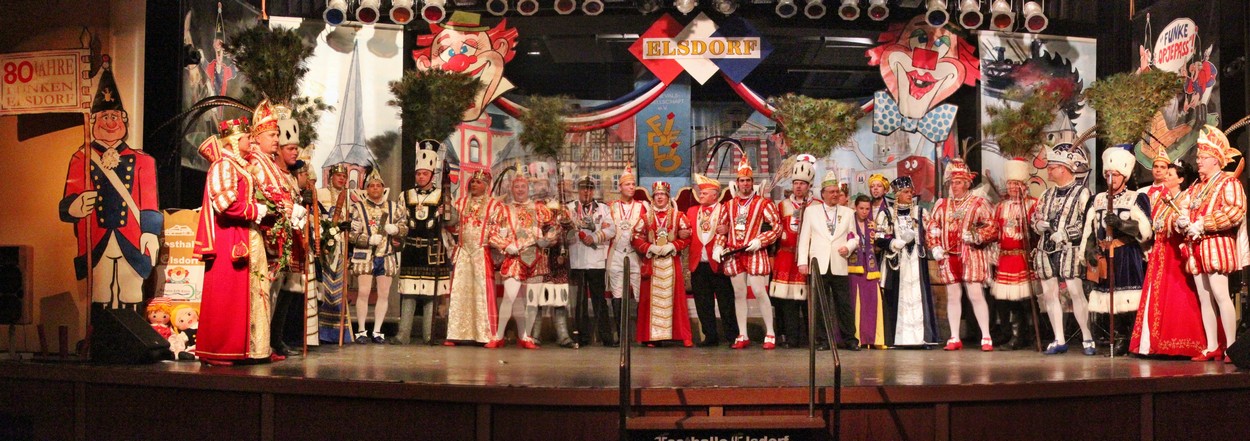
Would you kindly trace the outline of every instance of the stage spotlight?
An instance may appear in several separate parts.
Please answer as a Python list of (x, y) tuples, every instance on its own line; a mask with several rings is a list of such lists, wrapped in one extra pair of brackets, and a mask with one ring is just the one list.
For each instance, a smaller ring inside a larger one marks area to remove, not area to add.
[(503, 16), (508, 12), (509, 8), (507, 0), (487, 0), (485, 7), (489, 13), (495, 16)]
[(323, 14), (323, 19), (329, 26), (338, 26), (345, 22), (347, 18), (347, 2), (344, 0), (327, 0), (326, 4), (326, 8)]
[(826, 9), (823, 4), (823, 0), (808, 0), (804, 8), (804, 13), (807, 18), (812, 19), (821, 19), (826, 13)]
[(698, 3), (697, 0), (674, 0), (673, 4), (676, 9), (683, 14), (688, 14), (694, 10)]
[(656, 11), (660, 9), (660, 0), (636, 0), (636, 7), (639, 12), (644, 15), (649, 14)]
[(413, 11), (412, 7), (415, 0), (392, 0), (392, 7), (389, 12), (389, 16), (392, 22), (396, 24), (404, 25), (410, 22), (413, 17)]
[(949, 21), (949, 14), (947, 11), (947, 4), (946, 0), (926, 0), (927, 10), (925, 14), (927, 24), (933, 27), (941, 27), (946, 25)]
[(379, 9), (381, 0), (360, 0), (359, 5), (355, 12), (356, 20), (364, 24), (372, 24), (376, 23), (380, 15)]
[(959, 7), (960, 11), (960, 15), (959, 20), (961, 25), (966, 29), (976, 29), (980, 27), (983, 21), (983, 16), (980, 11), (980, 0), (962, 0)]
[(990, 7), (991, 18), (990, 21), (990, 29), (997, 31), (1011, 31), (1014, 24), (1014, 14), (1008, 1), (1004, 0), (995, 0)]
[(782, 18), (790, 18), (797, 14), (798, 10), (797, 6), (794, 4), (794, 0), (778, 0), (778, 3), (775, 8), (775, 13)]
[(738, 9), (739, 5), (739, 0), (713, 0), (713, 5), (715, 10), (725, 15), (731, 15)]
[(554, 10), (561, 15), (568, 15), (578, 8), (577, 7), (576, 0), (555, 0), (553, 6)]
[(424, 20), (429, 23), (440, 23), (445, 19), (446, 15), (445, 4), (447, 0), (424, 0), (424, 5), (421, 10), (421, 14)]
[(1043, 31), (1048, 25), (1048, 19), (1037, 1), (1030, 1), (1025, 3), (1022, 10), (1024, 18), (1024, 26), (1029, 32), (1036, 33)]
[(841, 0), (841, 5), (838, 11), (839, 15), (843, 20), (852, 21), (857, 19), (860, 15), (859, 0)]
[(584, 0), (581, 9), (584, 14), (589, 16), (593, 16), (598, 15), (603, 12), (604, 8), (604, 3), (600, 0)]
[(516, 4), (516, 8), (518, 12), (522, 15), (527, 16), (531, 16), (535, 14), (539, 8), (537, 0), (519, 0)]
[(890, 12), (887, 4), (887, 0), (869, 0), (868, 15), (874, 21), (882, 21), (888, 18)]

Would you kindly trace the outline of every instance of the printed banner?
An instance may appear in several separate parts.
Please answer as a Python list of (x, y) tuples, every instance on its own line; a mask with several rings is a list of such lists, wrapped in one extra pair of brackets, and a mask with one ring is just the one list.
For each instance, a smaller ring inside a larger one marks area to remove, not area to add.
[(640, 184), (648, 182), (647, 178), (673, 178), (678, 177), (689, 178), (691, 174), (691, 156), (690, 152), (691, 134), (691, 90), (688, 81), (682, 80), (673, 84), (654, 102), (636, 115), (638, 174)]
[(735, 82), (740, 82), (771, 53), (772, 47), (747, 21), (737, 16), (726, 17), (717, 22), (700, 12), (691, 22), (683, 26), (670, 15), (664, 14), (630, 46), (629, 51), (654, 74), (665, 83), (672, 83), (683, 71), (689, 73), (699, 84), (703, 84), (719, 71), (724, 73)]
[(0, 54), (0, 115), (9, 115), (39, 113), (85, 113), (89, 110), (92, 97), (90, 70), (90, 51), (86, 49), (71, 49), (5, 54)]
[(205, 267), (203, 262), (193, 255), (194, 246), (199, 217), (199, 209), (194, 210), (177, 210), (165, 212), (164, 238), (161, 247), (160, 257), (154, 272), (156, 277), (157, 295), (167, 297), (173, 301), (200, 302), (202, 291)]
[(1219, 30), (1215, 2), (1196, 0), (1165, 0), (1157, 2), (1137, 15), (1133, 21), (1133, 37), (1138, 49), (1134, 67), (1139, 72), (1151, 67), (1179, 74), (1184, 78), (1184, 87), (1173, 102), (1165, 106), (1152, 123), (1147, 138), (1151, 141), (1137, 148), (1138, 161), (1148, 168), (1160, 147), (1164, 147), (1172, 161), (1187, 156), (1196, 142), (1199, 127), (1206, 124), (1221, 126), (1219, 118)]
[[(1019, 106), (1019, 102), (1005, 100), (1004, 93), (1013, 87), (1025, 86), (1049, 79), (1070, 80), (1074, 85), (1073, 98), (1061, 104), (1054, 121), (1046, 130), (1047, 143), (1034, 151), (1026, 160), (1032, 165), (1029, 187), (1033, 196), (1039, 196), (1048, 187), (1048, 179), (1044, 170), (1046, 166), (1046, 152), (1055, 145), (1073, 143), (1079, 135), (1096, 124), (1095, 110), (1076, 97), (1096, 79), (1096, 40), (1091, 39), (1020, 33), (980, 32), (981, 69), (983, 77), (980, 87), (981, 100), (980, 117), (983, 129), (989, 122), (988, 107)], [(1007, 160), (1001, 153), (995, 138), (982, 129), (981, 172), (984, 181), (993, 185), (984, 189), (992, 201), (1000, 195), (1006, 195), (1006, 184), (1002, 171)], [(1095, 139), (1090, 138), (1078, 150), (1085, 155), (1087, 168), (1076, 173), (1077, 181), (1086, 185), (1093, 185), (1093, 179), (1088, 179), (1097, 166), (1097, 158), (1091, 153), (1095, 151)]]

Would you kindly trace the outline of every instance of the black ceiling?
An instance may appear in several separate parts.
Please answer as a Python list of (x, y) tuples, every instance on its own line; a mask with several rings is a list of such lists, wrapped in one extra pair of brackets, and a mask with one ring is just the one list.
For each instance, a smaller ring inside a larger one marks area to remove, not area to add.
[[(517, 56), (508, 64), (507, 75), (521, 95), (569, 95), (582, 99), (614, 99), (631, 90), (644, 69), (628, 51), (631, 40), (620, 35), (640, 34), (665, 12), (682, 22), (688, 22), (701, 11), (714, 19), (725, 16), (712, 9), (712, 0), (701, 0), (696, 10), (685, 16), (673, 8), (671, 0), (662, 1), (660, 10), (643, 16), (633, 1), (607, 1), (603, 15), (587, 17), (578, 10), (569, 15), (557, 15), (552, 8), (553, 0), (540, 0), (540, 13), (522, 17), (515, 12), (515, 0), (508, 0), (513, 10), (503, 17), (520, 32)], [(792, 18), (781, 18), (774, 13), (775, 0), (743, 0), (734, 14), (747, 19), (775, 49), (744, 82), (765, 97), (790, 92), (825, 98), (863, 98), (884, 87), (875, 67), (868, 66), (864, 52), (890, 24), (922, 13), (922, 0), (890, 0), (891, 14), (889, 21), (875, 22), (863, 16), (854, 21), (843, 21), (835, 11), (841, 0), (823, 0), (829, 12), (821, 19), (807, 19), (801, 12)], [(1098, 31), (1096, 0), (1052, 0), (1043, 2), (1051, 21), (1047, 34), (1094, 36)], [(269, 14), (320, 19), (325, 7), (325, 0), (269, 0), (267, 5)], [(692, 91), (695, 101), (726, 101), (738, 99), (724, 82), (716, 76)], [(482, 13), (484, 23), (493, 24), (499, 19), (486, 12), (484, 0), (448, 0), (447, 10), (465, 10)], [(428, 25), (418, 20), (407, 26), (409, 45), (416, 35), (429, 32)], [(383, 0), (381, 9), (384, 22), (392, 1)], [(957, 0), (948, 1), (952, 17), (957, 16)], [(1016, 12), (1022, 9), (1023, 0), (1013, 0)], [(983, 0), (983, 12), (988, 8), (989, 0)], [(797, 0), (800, 10), (807, 0)]]

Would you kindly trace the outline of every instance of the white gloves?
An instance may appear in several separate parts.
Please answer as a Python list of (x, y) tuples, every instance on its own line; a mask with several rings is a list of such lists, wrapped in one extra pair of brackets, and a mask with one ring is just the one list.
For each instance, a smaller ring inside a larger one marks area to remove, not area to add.
[(1180, 231), (1185, 232), (1190, 227), (1191, 221), (1187, 214), (1182, 214), (1175, 220), (1175, 225)]
[(744, 251), (748, 252), (752, 252), (757, 251), (761, 248), (761, 241), (757, 238), (751, 240), (748, 244)]
[(1201, 236), (1202, 236), (1205, 231), (1204, 219), (1200, 218), (1191, 223), (1187, 228), (1187, 232), (1190, 237), (1196, 239)]
[(976, 236), (970, 231), (965, 231), (962, 237), (963, 242), (967, 244), (973, 245), (977, 245)]
[(71, 203), (68, 209), (68, 213), (75, 218), (84, 218), (94, 211), (99, 200), (97, 191), (84, 191)]
[(140, 247), (143, 252), (148, 255), (153, 265), (155, 266), (159, 252), (159, 241), (157, 235), (150, 233), (143, 233), (140, 237)]
[(890, 240), (890, 248), (894, 251), (898, 251), (902, 249), (908, 242), (898, 238)]
[(383, 236), (378, 234), (374, 234), (369, 237), (368, 243), (373, 246), (381, 245), (383, 241)]
[(263, 204), (255, 204), (256, 208), (257, 215), (254, 221), (258, 224), (261, 223), (264, 218), (268, 215), (269, 211), (268, 207)]
[(1058, 245), (1060, 245), (1068, 243), (1068, 238), (1065, 232), (1059, 231), (1054, 231), (1050, 236), (1050, 241)]
[(519, 254), (519, 249), (517, 245), (515, 244), (510, 244), (504, 249), (504, 253), (510, 255), (515, 255)]
[(384, 225), (383, 230), (388, 235), (397, 235), (399, 230), (397, 225), (388, 223)]
[(946, 257), (946, 253), (944, 248), (940, 246), (937, 246), (932, 248), (932, 255), (933, 259), (938, 261), (942, 260)]
[(655, 254), (658, 256), (667, 256), (675, 254), (676, 250), (675, 245), (671, 243), (668, 243), (657, 247)]
[(306, 208), (301, 205), (297, 204), (293, 206), (292, 213), (292, 217), (296, 220), (303, 220), (307, 216), (308, 212)]
[(544, 248), (548, 247), (553, 243), (544, 237), (540, 237), (535, 242), (536, 246), (540, 248)]
[(916, 232), (910, 229), (906, 229), (900, 231), (896, 236), (897, 239), (902, 240), (905, 244), (913, 242), (916, 238)]
[(1042, 220), (1035, 223), (1034, 228), (1039, 234), (1044, 233), (1049, 231), (1053, 228), (1048, 221)]
[(723, 247), (716, 245), (713, 249), (710, 257), (714, 262), (718, 263), (722, 262)]

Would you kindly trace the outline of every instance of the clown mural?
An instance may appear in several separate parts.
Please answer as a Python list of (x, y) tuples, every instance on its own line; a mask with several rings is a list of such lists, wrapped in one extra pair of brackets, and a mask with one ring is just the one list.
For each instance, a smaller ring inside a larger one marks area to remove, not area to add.
[(142, 284), (150, 274), (159, 252), (158, 236), (163, 228), (163, 216), (158, 207), (155, 160), (150, 156), (128, 145), (128, 114), (125, 109), (107, 57), (90, 108), (88, 144), (74, 153), (69, 162), (63, 197), (59, 204), (60, 220), (73, 224), (77, 243), (77, 252), (74, 262), (76, 276), (81, 280), (91, 271), (89, 290), (93, 309), (124, 308), (139, 311), (143, 301)]
[(431, 34), (418, 37), (417, 42), (418, 50), (412, 51), (418, 70), (441, 69), (456, 72), (466, 73), (479, 79), (483, 85), (472, 105), (463, 115), (463, 121), (475, 121), (483, 115), (487, 105), (514, 87), (503, 75), (504, 65), (514, 57), (518, 30), (506, 27), (506, 18), (494, 27), (481, 25), (481, 14), (460, 11), (454, 11), (445, 25), (430, 24)]

